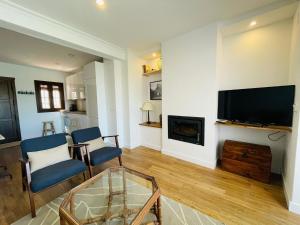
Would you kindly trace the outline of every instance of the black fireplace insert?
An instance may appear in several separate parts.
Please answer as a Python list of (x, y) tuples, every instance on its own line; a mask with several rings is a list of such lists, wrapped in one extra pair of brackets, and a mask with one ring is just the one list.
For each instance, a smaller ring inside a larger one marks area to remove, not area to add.
[(181, 141), (195, 144), (204, 146), (204, 138), (205, 118), (197, 117), (193, 117), (177, 116), (169, 115), (168, 118), (168, 138)]

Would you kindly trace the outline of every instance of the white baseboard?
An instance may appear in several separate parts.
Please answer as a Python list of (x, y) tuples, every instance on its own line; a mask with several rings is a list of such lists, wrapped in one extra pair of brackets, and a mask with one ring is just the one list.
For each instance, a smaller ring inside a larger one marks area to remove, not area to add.
[(140, 145), (133, 146), (127, 145), (125, 146), (127, 147), (123, 146), (125, 148), (131, 149), (129, 150), (134, 150), (140, 146)]
[(285, 180), (282, 174), (283, 185), (283, 189), (285, 198), (288, 208), (289, 208), (290, 201), (289, 198), (289, 194), (287, 192)]
[(290, 197), (288, 191), (287, 193), (286, 184), (284, 177), (282, 176), (283, 183), (283, 187), (284, 193), (288, 208), (288, 210), (294, 213), (299, 214), (300, 214), (300, 203), (297, 203), (290, 200)]
[(153, 149), (154, 150), (161, 151), (161, 146), (148, 144), (142, 144), (142, 146)]
[(124, 145), (122, 146), (120, 147), (122, 148), (131, 149), (129, 145)]
[(162, 149), (162, 154), (165, 154), (179, 159), (193, 163), (198, 165), (212, 169), (216, 169), (217, 159), (214, 161), (208, 161), (200, 160), (197, 158), (192, 157), (175, 153)]
[(289, 207), (289, 211), (294, 212), (292, 213), (300, 214), (300, 204), (298, 203), (297, 203), (290, 201)]

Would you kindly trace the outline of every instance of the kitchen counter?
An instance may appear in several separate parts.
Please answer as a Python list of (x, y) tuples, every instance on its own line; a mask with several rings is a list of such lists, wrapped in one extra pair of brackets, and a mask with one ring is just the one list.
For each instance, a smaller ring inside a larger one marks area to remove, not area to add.
[(86, 111), (63, 111), (63, 113), (68, 114), (75, 114), (86, 115), (87, 114)]

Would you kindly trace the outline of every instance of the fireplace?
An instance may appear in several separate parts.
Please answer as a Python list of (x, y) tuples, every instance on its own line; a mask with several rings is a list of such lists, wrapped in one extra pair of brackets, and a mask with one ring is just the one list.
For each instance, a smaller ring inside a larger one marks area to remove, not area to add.
[(204, 146), (204, 133), (205, 119), (203, 118), (197, 117), (193, 117), (175, 116), (169, 115), (168, 118), (168, 138), (181, 141), (195, 144)]

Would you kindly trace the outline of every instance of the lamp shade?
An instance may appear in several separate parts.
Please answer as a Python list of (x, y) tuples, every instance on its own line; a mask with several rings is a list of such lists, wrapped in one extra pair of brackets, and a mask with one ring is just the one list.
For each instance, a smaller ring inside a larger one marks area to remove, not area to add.
[(0, 140), (5, 140), (5, 137), (0, 134)]
[(147, 111), (152, 111), (153, 109), (153, 108), (152, 104), (148, 101), (144, 102), (142, 109), (142, 110)]

